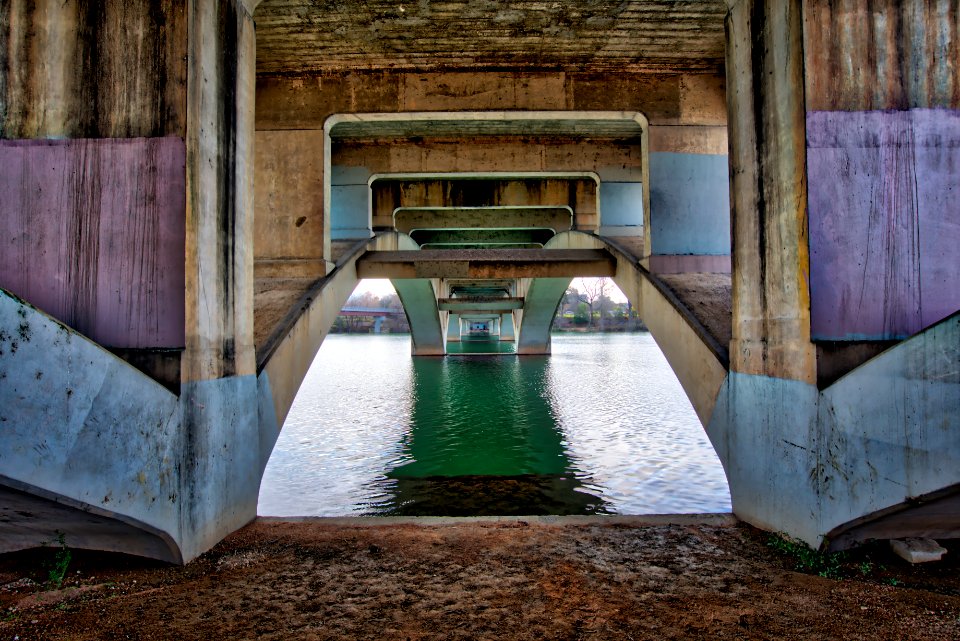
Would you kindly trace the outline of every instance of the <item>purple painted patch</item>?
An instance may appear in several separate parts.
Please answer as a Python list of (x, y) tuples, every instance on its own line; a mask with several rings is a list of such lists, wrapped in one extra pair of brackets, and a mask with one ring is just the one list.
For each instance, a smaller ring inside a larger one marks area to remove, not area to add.
[(140, 139), (101, 139), (0, 141), (0, 285), (105, 346), (133, 348), (176, 348), (184, 346), (185, 144), (180, 137)]
[(909, 111), (835, 112), (809, 112), (806, 117), (812, 334), (815, 339), (833, 340), (902, 338), (913, 334), (960, 309), (960, 111), (917, 109)]

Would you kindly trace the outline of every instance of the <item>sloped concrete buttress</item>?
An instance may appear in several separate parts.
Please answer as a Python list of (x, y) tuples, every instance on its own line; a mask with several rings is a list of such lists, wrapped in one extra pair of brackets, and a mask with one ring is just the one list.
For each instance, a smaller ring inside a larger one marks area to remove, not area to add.
[[(3, 443), (0, 449), (0, 484), (77, 509), (80, 517), (85, 511), (120, 521), (167, 542), (166, 548), (151, 550), (168, 562), (185, 560), (178, 547), (181, 541), (180, 516), (183, 503), (181, 409), (176, 395), (78, 333), (0, 289), (0, 421)], [(0, 528), (6, 549), (37, 546), (56, 540), (57, 533), (39, 528), (26, 532), (15, 522), (4, 522)], [(67, 545), (80, 545), (139, 554), (146, 552), (140, 543), (112, 539), (110, 534), (81, 541), (66, 531)]]
[[(764, 529), (785, 532), (814, 546), (823, 545), (828, 534), (842, 529), (843, 525), (960, 483), (960, 413), (960, 313), (911, 338), (862, 365), (821, 392), (815, 386), (798, 381), (732, 372), (725, 382), (707, 432), (727, 472), (734, 512), (738, 517)], [(956, 531), (959, 523), (943, 523), (945, 530)]]

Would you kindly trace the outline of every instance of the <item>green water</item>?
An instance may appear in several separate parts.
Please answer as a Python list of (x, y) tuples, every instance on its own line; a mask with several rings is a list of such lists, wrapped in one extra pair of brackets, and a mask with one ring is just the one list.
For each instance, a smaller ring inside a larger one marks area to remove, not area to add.
[(394, 503), (379, 506), (380, 513), (414, 515), (531, 514), (587, 514), (607, 511), (601, 498), (583, 491), (583, 485), (573, 471), (564, 446), (563, 435), (546, 397), (548, 357), (451, 356), (444, 359), (415, 359), (413, 363), (415, 386), (411, 428), (403, 442), (403, 452), (408, 461), (388, 471), (386, 477), (396, 481)]

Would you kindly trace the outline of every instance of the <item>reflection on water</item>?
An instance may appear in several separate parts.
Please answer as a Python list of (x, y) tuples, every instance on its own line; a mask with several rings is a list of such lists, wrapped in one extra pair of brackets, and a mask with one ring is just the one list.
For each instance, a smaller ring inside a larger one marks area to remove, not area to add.
[(414, 400), (410, 428), (403, 441), (403, 461), (387, 473), (387, 477), (396, 481), (390, 503), (367, 506), (375, 513), (413, 515), (541, 514), (579, 514), (604, 512), (602, 497), (588, 494), (567, 458), (561, 431), (551, 411), (546, 386), (548, 357), (503, 358), (495, 356), (414, 359)]
[(270, 460), (261, 488), (259, 512), (265, 515), (427, 514), (439, 515), (504, 514), (570, 514), (729, 511), (729, 495), (721, 467), (679, 385), (649, 334), (554, 336), (551, 357), (467, 356), (411, 359), (408, 336), (329, 336), (308, 374)]

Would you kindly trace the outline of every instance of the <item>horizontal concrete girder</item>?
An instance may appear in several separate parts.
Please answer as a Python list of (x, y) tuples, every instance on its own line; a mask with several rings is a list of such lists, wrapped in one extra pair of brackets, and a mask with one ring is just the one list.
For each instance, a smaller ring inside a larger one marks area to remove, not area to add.
[(616, 269), (616, 262), (610, 253), (602, 249), (488, 249), (484, 250), (437, 250), (369, 251), (357, 261), (357, 274), (359, 278), (383, 278), (398, 279), (421, 278), (487, 278), (491, 279), (514, 278), (560, 278), (614, 276)]
[(439, 298), (438, 303), (440, 311), (450, 311), (464, 314), (476, 312), (506, 312), (523, 308), (524, 298), (510, 297), (468, 296), (470, 297), (446, 298)]
[(456, 244), (483, 244), (487, 245), (508, 244), (534, 244), (542, 246), (554, 236), (555, 232), (551, 229), (538, 228), (522, 229), (502, 229), (472, 228), (470, 229), (420, 229), (412, 231), (410, 235), (419, 245)]
[(449, 229), (453, 230), (474, 229), (501, 229), (536, 228), (563, 231), (571, 229), (573, 225), (573, 210), (567, 206), (531, 206), (509, 207), (492, 206), (488, 207), (401, 207), (394, 211), (394, 225), (397, 231), (413, 234), (418, 230), (432, 230)]

